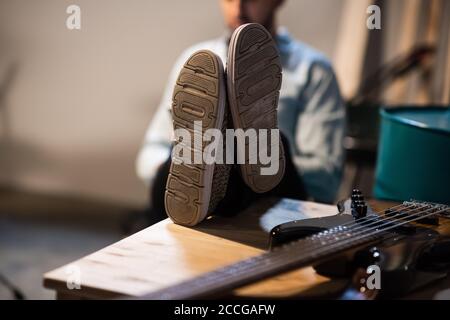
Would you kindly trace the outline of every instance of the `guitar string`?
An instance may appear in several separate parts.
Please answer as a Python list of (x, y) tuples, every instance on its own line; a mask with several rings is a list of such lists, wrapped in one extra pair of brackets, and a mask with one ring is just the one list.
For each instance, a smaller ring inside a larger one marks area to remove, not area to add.
[[(417, 208), (413, 208), (407, 209), (413, 205), (404, 206), (406, 205), (402, 204), (395, 207), (403, 206), (405, 208), (394, 210), (391, 209), (388, 214), (380, 215), (383, 212), (377, 212), (367, 217), (367, 219), (363, 218), (357, 219), (353, 219), (353, 221), (348, 222), (320, 232), (313, 235), (314, 236), (320, 236), (330, 234), (329, 232), (339, 228), (346, 227), (345, 229), (353, 231), (359, 229), (364, 228), (373, 224), (374, 223), (362, 224), (368, 222), (375, 222), (375, 223), (380, 222), (382, 218), (387, 217), (392, 214), (400, 213), (397, 215), (404, 214), (415, 210)], [(353, 226), (357, 226), (357, 228), (352, 228)]]
[[(438, 212), (432, 212), (426, 215), (422, 215), (425, 213), (436, 208), (428, 208), (427, 210), (423, 210), (414, 214), (408, 215), (407, 218), (411, 218), (413, 219), (395, 220), (384, 219), (380, 219), (383, 223), (356, 233), (346, 233), (345, 236), (349, 234), (350, 238), (334, 239), (337, 240), (332, 246), (344, 244), (348, 241), (352, 241), (358, 238), (358, 236), (370, 236), (375, 234), (379, 231), (385, 231), (390, 229), (383, 229), (386, 225), (388, 228), (397, 227), (403, 225), (407, 223), (415, 221), (437, 213)], [(314, 235), (305, 238), (294, 241), (283, 246), (277, 250), (282, 251), (285, 247), (298, 245), (299, 246), (303, 243), (313, 239)], [(320, 249), (329, 244), (321, 242), (317, 248)], [(314, 245), (309, 246), (310, 250), (306, 252), (313, 252), (316, 248), (310, 248), (314, 246)], [(390, 224), (394, 224), (399, 221), (400, 221), (397, 225), (389, 226)], [(439, 211), (440, 212), (446, 211), (448, 209), (444, 209)], [(371, 233), (374, 229), (376, 232)], [(409, 211), (415, 211), (413, 209)], [(306, 251), (302, 251), (303, 254)], [(303, 247), (302, 250), (306, 248)]]
[[(373, 217), (380, 216), (379, 214), (387, 210), (380, 210), (382, 211), (372, 213), (372, 214), (363, 218), (358, 219), (358, 223), (364, 222), (367, 220), (372, 220)], [(354, 220), (342, 224), (339, 226), (346, 226), (356, 224), (355, 221), (355, 219), (352, 219)], [(392, 207), (391, 209), (403, 206), (405, 205), (403, 203)]]
[[(307, 239), (302, 239), (292, 243), (283, 246), (284, 250), (279, 249), (280, 255), (275, 256), (271, 256), (276, 260), (279, 259), (280, 256), (284, 254), (293, 247), (299, 247), (299, 249), (302, 249), (302, 255), (306, 257), (307, 255), (312, 253), (317, 254), (328, 251), (333, 248), (353, 243), (366, 237), (370, 237), (389, 230), (411, 222), (419, 220), (424, 218), (447, 210), (448, 209), (439, 210), (436, 212), (431, 212), (425, 215), (422, 214), (435, 208), (431, 208), (420, 213), (408, 216), (413, 219), (403, 220), (397, 224), (393, 221), (391, 221), (375, 228), (358, 233), (354, 235), (349, 239), (343, 239), (338, 241), (331, 245), (325, 244), (315, 250), (316, 249), (308, 250), (306, 253), (300, 246), (301, 242)], [(394, 223), (394, 225), (389, 226), (389, 225)], [(278, 261), (271, 261), (273, 263)], [(384, 229), (380, 229), (381, 226)], [(383, 227), (388, 226), (385, 228)], [(376, 230), (373, 232), (371, 231)]]
[[(374, 221), (378, 222), (380, 217), (387, 217), (394, 213), (399, 213), (403, 214), (412, 211), (417, 210), (417, 205), (419, 204), (424, 206), (429, 205), (437, 205), (432, 203), (422, 202), (419, 203), (412, 200), (410, 201), (406, 201), (401, 204), (373, 213), (368, 216), (344, 223), (335, 227), (351, 226), (356, 224), (362, 227), (368, 226), (361, 224), (367, 221)], [(394, 210), (392, 209), (396, 208), (403, 206), (403, 211), (398, 211), (401, 209)], [(324, 230), (315, 235), (320, 234), (328, 230)], [(379, 215), (383, 212), (390, 211), (382, 215)], [(404, 209), (408, 208), (408, 207), (412, 209), (404, 210)], [(334, 229), (332, 228), (327, 231)], [(407, 203), (407, 205), (404, 204)], [(351, 229), (354, 230), (356, 229)]]
[[(370, 233), (371, 230), (367, 230), (364, 232), (360, 233), (359, 239), (356, 237), (352, 239), (344, 239), (338, 242), (333, 245), (319, 248), (319, 249), (323, 249), (315, 252), (317, 254), (328, 251), (334, 247), (339, 246), (346, 245), (350, 243), (355, 242), (355, 240), (360, 240), (366, 237), (369, 237), (379, 233), (386, 231), (395, 227), (421, 219), (434, 214), (439, 214), (437, 213), (445, 211), (448, 209), (439, 210), (436, 212), (432, 212), (424, 216), (423, 213), (437, 208), (433, 207), (421, 212), (416, 214), (408, 217), (412, 217), (414, 218), (402, 222), (396, 225), (388, 227), (382, 230), (378, 229), (382, 226), (388, 225), (396, 222), (394, 221), (390, 221), (377, 227), (372, 230), (376, 229), (376, 232)], [(257, 262), (255, 258), (265, 259), (269, 254), (271, 259), (271, 264), (275, 263), (279, 263), (281, 257), (278, 253), (275, 257), (273, 254), (275, 252), (269, 252), (257, 257), (255, 257), (245, 260), (236, 263), (236, 265), (240, 263), (248, 263), (241, 266), (249, 268), (249, 264)], [(204, 276), (203, 287), (208, 284), (204, 282), (210, 282), (216, 279), (209, 277), (211, 280), (208, 279), (208, 276), (214, 275), (223, 277), (223, 271), (226, 271), (227, 266), (217, 270)], [(310, 254), (311, 250), (307, 253), (301, 252), (306, 256), (303, 258), (308, 258), (307, 254)], [(252, 271), (256, 271), (253, 265), (250, 265), (253, 267)], [(179, 286), (185, 285), (185, 283), (180, 283)], [(417, 219), (413, 217), (420, 215)], [(240, 272), (246, 271), (245, 268), (242, 270)], [(294, 244), (298, 244), (301, 240)], [(285, 250), (288, 246), (284, 246)], [(170, 289), (162, 289), (162, 291)], [(282, 253), (287, 253), (284, 250)], [(191, 291), (194, 288), (190, 287)], [(257, 269), (262, 267), (256, 267)], [(197, 282), (200, 280), (197, 278)], [(281, 250), (279, 251), (281, 254)]]
[(419, 210), (418, 214), (421, 214), (420, 210), (423, 210), (427, 208), (431, 209), (436, 208), (436, 205), (430, 208), (430, 204), (426, 204), (411, 202), (406, 202), (406, 207), (403, 203), (405, 209), (408, 208), (407, 210), (399, 209), (395, 210), (389, 209), (383, 211), (390, 211), (382, 215), (378, 215), (382, 212), (375, 213), (370, 216), (374, 219), (369, 220), (373, 223), (366, 224), (360, 223), (360, 219), (356, 219), (350, 226), (351, 227), (355, 224), (359, 226), (355, 228), (350, 228), (346, 227), (345, 230), (341, 230), (341, 227), (346, 225), (345, 224), (339, 225), (335, 227), (325, 230), (315, 234), (311, 235), (311, 237), (316, 238), (329, 235), (332, 236), (334, 231), (343, 232), (350, 231), (354, 231), (362, 229), (368, 230), (366, 228), (372, 225), (376, 225), (381, 222), (391, 220), (394, 218), (398, 218), (401, 216), (407, 217), (410, 216), (411, 212)]
[[(436, 206), (436, 204), (428, 203), (420, 203), (411, 201), (407, 202), (406, 201), (400, 205), (395, 206), (372, 214), (370, 220), (374, 223), (364, 224), (367, 220), (360, 223), (361, 219), (348, 223), (342, 224), (332, 228), (322, 231), (311, 236), (315, 238), (326, 236), (325, 237), (333, 236), (337, 233), (341, 232), (345, 232), (354, 231), (361, 229), (366, 229), (368, 226), (375, 225), (380, 222), (388, 220), (404, 215), (405, 217), (409, 216), (408, 213), (416, 210), (420, 210), (428, 207), (432, 205)], [(403, 206), (410, 209), (401, 211), (397, 210), (391, 210), (394, 208), (398, 208), (399, 206)], [(339, 228), (347, 225), (346, 230), (339, 230)], [(352, 226), (356, 224), (358, 227), (356, 228), (347, 228)], [(379, 215), (384, 211), (390, 211), (383, 215)], [(388, 217), (393, 214), (395, 214), (391, 217)], [(388, 219), (382, 219), (386, 217)], [(418, 207), (420, 204), (421, 208)]]
[[(375, 213), (371, 215), (371, 219), (367, 219), (362, 222), (370, 222), (367, 224), (362, 224), (359, 220), (344, 224), (339, 225), (335, 227), (325, 230), (310, 236), (315, 239), (322, 236), (322, 239), (326, 239), (326, 237), (333, 237), (341, 232), (351, 232), (362, 229), (367, 229), (367, 227), (371, 226), (384, 221), (394, 218), (398, 216), (407, 214), (412, 211), (417, 210), (417, 208), (411, 208), (411, 209), (399, 211), (400, 210), (391, 210), (388, 215), (394, 214), (394, 217), (387, 217), (387, 214), (380, 216), (379, 214), (383, 211), (387, 210), (383, 210)], [(339, 229), (345, 225), (345, 230), (341, 230)], [(315, 245), (315, 243), (312, 243), (308, 246), (310, 247)], [(394, 206), (397, 207), (402, 206), (405, 204)], [(351, 228), (356, 225), (356, 228)], [(413, 205), (409, 205), (410, 207)]]
[[(391, 221), (396, 218), (401, 219), (405, 217), (411, 216), (411, 213), (417, 210), (419, 210), (422, 208), (418, 208), (413, 204), (409, 204), (411, 205), (405, 206), (405, 210), (392, 210), (387, 214), (379, 215), (381, 212), (374, 214), (368, 224), (359, 223), (359, 219), (356, 219), (353, 224), (350, 225), (350, 229), (347, 225), (342, 230), (343, 225), (339, 225), (335, 227), (325, 230), (310, 236), (315, 239), (319, 238), (323, 238), (329, 236), (333, 237), (339, 234), (339, 232), (345, 233), (352, 232), (363, 229), (366, 231), (368, 227), (372, 226), (376, 226), (381, 222), (387, 221)], [(337, 233), (333, 233), (333, 231), (338, 231)], [(356, 225), (355, 229), (352, 227)]]

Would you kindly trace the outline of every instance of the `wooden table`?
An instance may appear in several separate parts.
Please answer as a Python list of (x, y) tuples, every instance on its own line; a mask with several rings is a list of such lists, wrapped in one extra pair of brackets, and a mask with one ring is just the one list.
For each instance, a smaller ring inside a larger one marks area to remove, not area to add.
[[(91, 299), (115, 298), (124, 296), (133, 297), (168, 286), (214, 269), (263, 252), (268, 246), (268, 234), (263, 222), (277, 214), (267, 210), (275, 204), (275, 200), (267, 200), (233, 217), (212, 217), (195, 228), (187, 228), (174, 224), (168, 219), (147, 228), (129, 237), (76, 261), (45, 274), (44, 279), (44, 287), (55, 290), (58, 299), (86, 298)], [(234, 294), (241, 297), (290, 297), (295, 296), (306, 297), (329, 290), (343, 283), (338, 281), (332, 281), (315, 273), (312, 268), (308, 267), (277, 276), (236, 290)], [(79, 274), (81, 289), (68, 289), (67, 282)], [(377, 211), (389, 207), (390, 203), (372, 202), (372, 207)], [(318, 216), (329, 209), (329, 214), (334, 214), (338, 211), (333, 207), (320, 207)]]

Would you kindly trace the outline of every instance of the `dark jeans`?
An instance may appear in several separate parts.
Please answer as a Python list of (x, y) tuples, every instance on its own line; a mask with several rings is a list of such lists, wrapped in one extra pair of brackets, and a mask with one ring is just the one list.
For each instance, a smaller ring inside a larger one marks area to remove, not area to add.
[[(305, 200), (307, 196), (301, 177), (293, 164), (287, 139), (281, 132), (280, 136), (284, 148), (286, 163), (284, 176), (280, 183), (275, 188), (268, 192), (261, 194), (253, 192), (243, 181), (240, 175), (238, 165), (233, 165), (230, 174), (226, 195), (219, 203), (217, 208), (214, 214), (230, 214), (230, 212), (237, 213), (259, 199), (270, 197), (275, 197), (279, 198), (284, 197), (301, 200)], [(160, 168), (155, 178), (151, 195), (151, 206), (147, 211), (149, 222), (152, 224), (167, 218), (164, 202), (165, 187), (170, 168), (171, 161), (171, 156)]]

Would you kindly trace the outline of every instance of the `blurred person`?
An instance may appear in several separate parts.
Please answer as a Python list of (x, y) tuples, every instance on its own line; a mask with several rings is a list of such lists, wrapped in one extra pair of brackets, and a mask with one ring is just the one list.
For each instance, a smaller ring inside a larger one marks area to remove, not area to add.
[[(138, 155), (136, 166), (138, 176), (149, 187), (150, 199), (150, 207), (147, 213), (151, 224), (167, 217), (164, 205), (164, 192), (170, 165), (173, 126), (170, 109), (172, 105), (172, 93), (179, 73), (187, 59), (196, 51), (205, 49), (214, 52), (223, 62), (227, 61), (227, 52), (231, 34), (240, 25), (248, 23), (259, 23), (269, 31), (275, 41), (279, 53), (283, 76), (278, 103), (278, 124), (286, 155), (286, 176), (271, 195), (329, 203), (334, 201), (341, 179), (344, 159), (342, 142), (345, 128), (345, 109), (331, 64), (324, 55), (304, 43), (294, 39), (285, 28), (277, 26), (276, 15), (284, 0), (221, 0), (220, 3), (227, 29), (226, 33), (219, 38), (194, 45), (184, 51), (174, 64), (159, 106), (147, 130), (143, 145)], [(239, 180), (239, 175), (232, 171), (226, 197), (221, 201), (240, 209), (258, 197)]]

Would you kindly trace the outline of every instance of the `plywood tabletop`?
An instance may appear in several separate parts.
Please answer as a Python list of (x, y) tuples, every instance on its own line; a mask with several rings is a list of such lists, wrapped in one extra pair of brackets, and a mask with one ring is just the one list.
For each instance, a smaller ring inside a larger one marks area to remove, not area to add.
[[(268, 200), (233, 217), (212, 217), (194, 229), (173, 224), (168, 218), (133, 235), (72, 263), (44, 274), (44, 287), (57, 291), (58, 297), (75, 298), (114, 298), (124, 296), (135, 297), (176, 283), (215, 269), (261, 253), (268, 248), (268, 229), (281, 221), (292, 220), (292, 212), (269, 211), (275, 200)], [(303, 268), (236, 290), (235, 295), (247, 297), (267, 297), (288, 296), (301, 293), (307, 295), (312, 287), (329, 282), (327, 278), (317, 275), (312, 268)], [(320, 215), (337, 213), (335, 207), (310, 204), (307, 214)], [(79, 271), (81, 289), (68, 289), (67, 282), (73, 280), (73, 270)], [(297, 202), (287, 202), (288, 206), (297, 206)]]
[[(126, 297), (136, 297), (177, 283), (215, 269), (261, 253), (268, 249), (269, 232), (272, 227), (281, 223), (298, 219), (337, 214), (336, 207), (286, 199), (267, 199), (234, 216), (224, 217), (211, 217), (194, 228), (189, 228), (174, 224), (168, 218), (120, 241), (69, 264), (44, 274), (44, 286), (55, 291), (58, 298), (75, 298), (102, 299)], [(236, 290), (231, 295), (244, 298), (265, 298), (308, 297), (325, 294), (345, 285), (345, 281), (331, 280), (316, 273), (312, 267), (292, 271)], [(378, 212), (395, 204), (391, 202), (369, 201), (373, 209)], [(80, 289), (69, 289), (67, 283), (74, 280), (74, 271), (79, 272)], [(450, 233), (447, 223), (444, 232)]]

